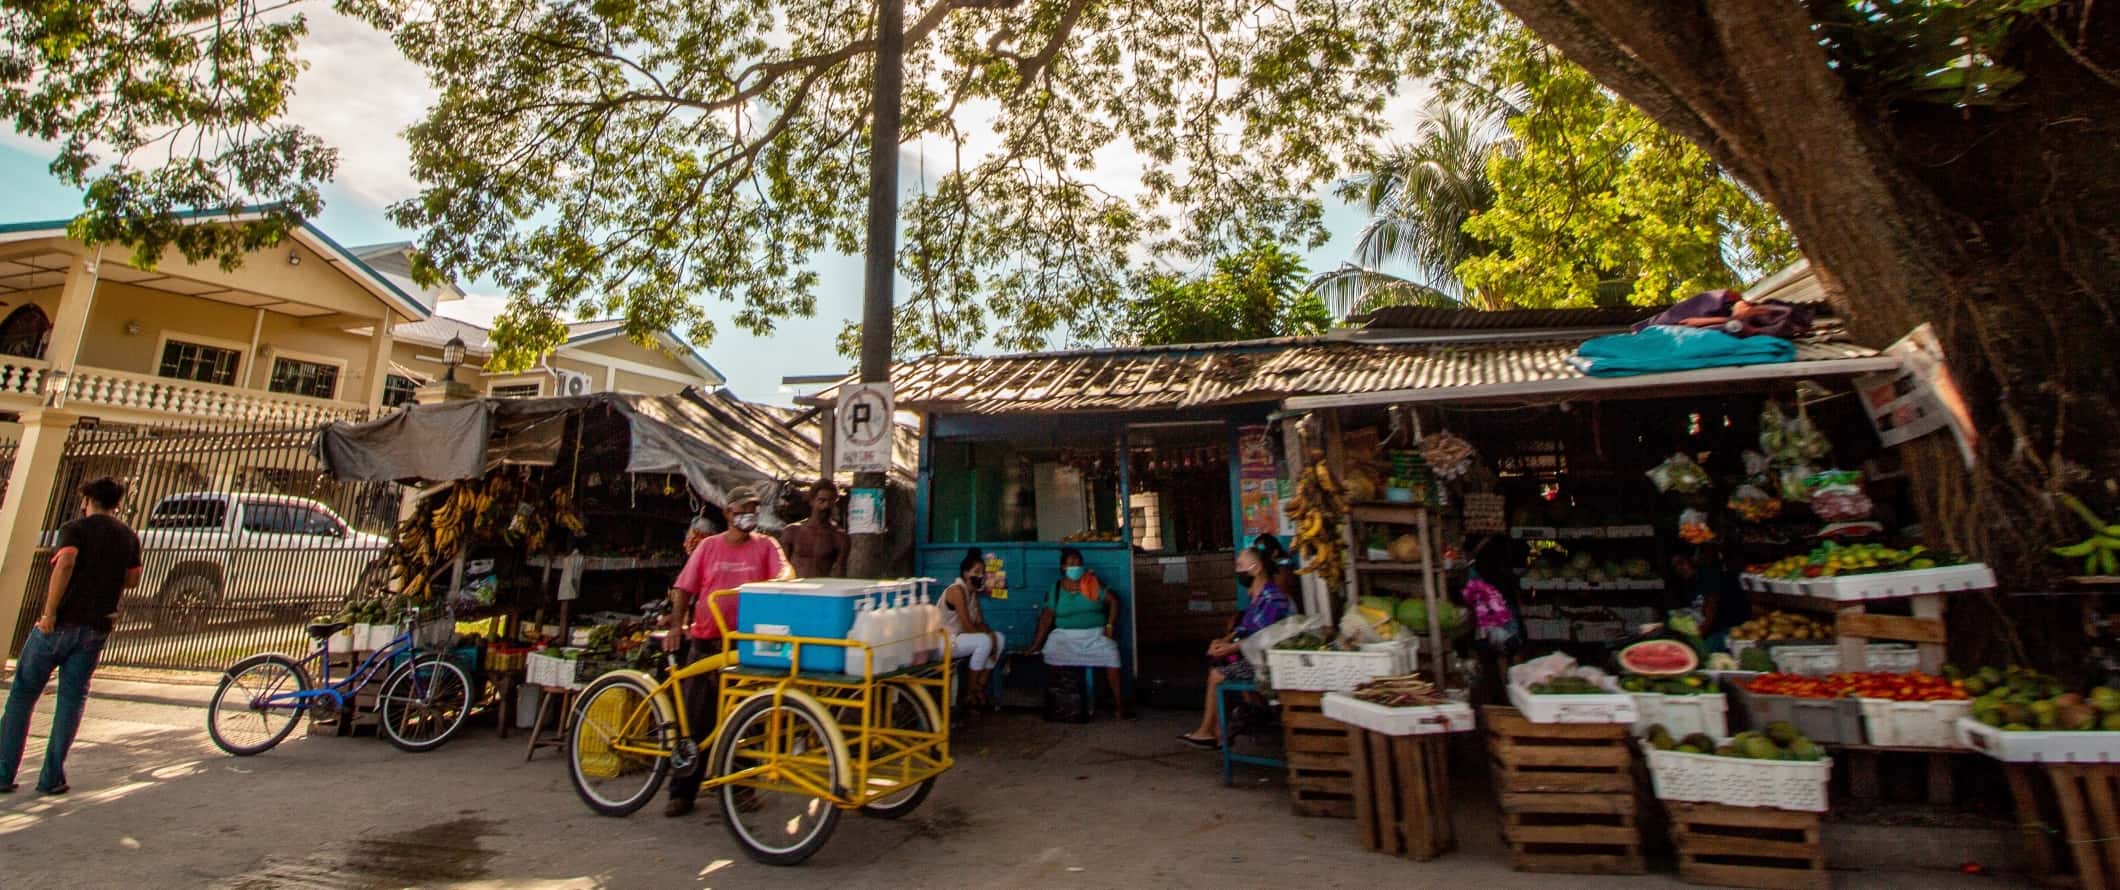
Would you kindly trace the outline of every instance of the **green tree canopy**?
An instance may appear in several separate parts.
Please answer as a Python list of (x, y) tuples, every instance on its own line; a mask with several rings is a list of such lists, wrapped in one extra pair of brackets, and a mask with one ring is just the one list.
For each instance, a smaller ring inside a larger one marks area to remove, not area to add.
[(1241, 251), (1217, 259), (1210, 274), (1194, 278), (1159, 273), (1145, 277), (1127, 308), (1122, 339), (1142, 346), (1230, 341), (1320, 334), (1331, 326), (1331, 316), (1323, 301), (1305, 287), (1305, 270), (1301, 260), (1273, 242), (1258, 242)]

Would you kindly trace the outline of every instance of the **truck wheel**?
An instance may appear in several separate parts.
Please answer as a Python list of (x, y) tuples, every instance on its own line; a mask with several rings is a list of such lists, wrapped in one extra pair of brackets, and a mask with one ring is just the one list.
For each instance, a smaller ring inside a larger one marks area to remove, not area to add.
[(209, 609), (220, 599), (220, 585), (216, 579), (204, 573), (193, 572), (170, 579), (163, 586), (156, 600), (157, 608), (156, 629), (167, 632), (194, 632), (205, 628), (208, 622)]

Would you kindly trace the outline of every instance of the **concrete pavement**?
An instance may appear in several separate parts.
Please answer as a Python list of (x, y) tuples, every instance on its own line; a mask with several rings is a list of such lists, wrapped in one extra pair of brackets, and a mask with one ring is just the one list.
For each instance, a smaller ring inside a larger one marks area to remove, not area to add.
[[(959, 726), (955, 768), (918, 812), (900, 822), (845, 818), (827, 848), (803, 868), (777, 869), (752, 864), (710, 816), (662, 819), (659, 804), (624, 820), (595, 816), (576, 799), (557, 755), (547, 750), (526, 764), (521, 733), (501, 741), (487, 725), (425, 756), (405, 754), (376, 739), (292, 738), (278, 749), (255, 758), (228, 758), (207, 741), (201, 720), (208, 687), (99, 678), (69, 770), (75, 793), (54, 799), (28, 793), (48, 716), (37, 721), (19, 793), (0, 797), (0, 887), (16, 888), (125, 886), (363, 890), (401, 887), (654, 888), (762, 887), (1366, 887), (1378, 885), (1595, 888), (1679, 885), (1669, 873), (1627, 878), (1527, 875), (1508, 871), (1481, 788), (1461, 787), (1460, 850), (1432, 863), (1414, 863), (1358, 849), (1350, 821), (1295, 818), (1279, 781), (1259, 771), (1242, 773), (1236, 789), (1219, 785), (1212, 754), (1185, 749), (1171, 738), (1192, 716), (1156, 712), (1139, 721), (1057, 727), (1029, 715), (981, 716)], [(2016, 886), (2011, 878), (1971, 878), (1937, 871), (1839, 873), (1840, 887), (1931, 888)]]

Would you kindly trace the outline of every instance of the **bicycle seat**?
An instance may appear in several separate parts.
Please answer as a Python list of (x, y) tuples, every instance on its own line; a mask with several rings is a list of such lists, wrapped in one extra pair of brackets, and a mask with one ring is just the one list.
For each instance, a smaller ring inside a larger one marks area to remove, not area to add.
[(342, 630), (351, 626), (351, 622), (336, 621), (308, 624), (305, 631), (312, 639), (323, 640)]

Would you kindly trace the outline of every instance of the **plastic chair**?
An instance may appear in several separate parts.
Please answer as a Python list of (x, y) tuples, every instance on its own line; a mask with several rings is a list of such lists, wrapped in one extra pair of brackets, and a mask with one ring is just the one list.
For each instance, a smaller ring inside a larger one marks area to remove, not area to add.
[(1238, 753), (1233, 750), (1227, 701), (1230, 695), (1254, 693), (1258, 691), (1256, 683), (1249, 681), (1226, 681), (1217, 686), (1216, 709), (1222, 781), (1225, 786), (1232, 785), (1234, 765), (1238, 763), (1274, 768), (1283, 768), (1287, 765), (1285, 759)]

